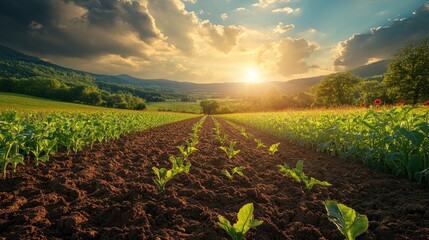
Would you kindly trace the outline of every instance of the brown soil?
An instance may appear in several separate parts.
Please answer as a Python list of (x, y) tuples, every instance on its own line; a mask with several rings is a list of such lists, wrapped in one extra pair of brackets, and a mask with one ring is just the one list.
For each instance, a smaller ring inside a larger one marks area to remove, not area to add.
[[(221, 120), (222, 131), (238, 142), (236, 148), (242, 151), (232, 160), (228, 160), (215, 141), (212, 120), (208, 117), (200, 134), (199, 151), (189, 158), (192, 164), (190, 173), (177, 176), (168, 183), (166, 193), (161, 196), (152, 181), (153, 176), (152, 166), (171, 167), (168, 155), (180, 155), (176, 147), (184, 142), (197, 118), (163, 126), (106, 143), (96, 144), (93, 149), (87, 149), (75, 155), (56, 154), (47, 165), (36, 168), (29, 163), (25, 166), (20, 166), (17, 172), (0, 181), (0, 239), (208, 239), (227, 239), (226, 233), (216, 225), (218, 214), (222, 215), (235, 222), (237, 211), (246, 203), (253, 202), (255, 206), (255, 218), (265, 221), (262, 225), (248, 232), (245, 239), (343, 239), (333, 223), (328, 221), (323, 203), (327, 199), (337, 200), (368, 216), (370, 229), (358, 239), (429, 239), (429, 191), (423, 187), (406, 179), (399, 179), (387, 173), (378, 172), (353, 163), (343, 161), (281, 141), (279, 152), (270, 157), (265, 150), (256, 149), (256, 142), (246, 140), (239, 132)], [(276, 165), (286, 163), (293, 165), (299, 160), (304, 160), (304, 171), (310, 176), (333, 183), (332, 187), (326, 188), (317, 186), (309, 193), (302, 189), (299, 184), (279, 174)], [(247, 166), (244, 177), (236, 177), (231, 181), (220, 173), (221, 169), (229, 169), (235, 166)], [(262, 139), (267, 145), (280, 141), (263, 133), (247, 128), (256, 137)]]

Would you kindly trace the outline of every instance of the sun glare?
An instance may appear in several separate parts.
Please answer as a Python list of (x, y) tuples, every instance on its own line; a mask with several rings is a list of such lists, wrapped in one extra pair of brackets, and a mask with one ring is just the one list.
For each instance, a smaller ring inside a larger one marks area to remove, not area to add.
[(246, 77), (246, 82), (258, 82), (259, 80), (259, 74), (257, 70), (258, 69), (251, 68), (247, 70), (246, 75), (247, 79)]

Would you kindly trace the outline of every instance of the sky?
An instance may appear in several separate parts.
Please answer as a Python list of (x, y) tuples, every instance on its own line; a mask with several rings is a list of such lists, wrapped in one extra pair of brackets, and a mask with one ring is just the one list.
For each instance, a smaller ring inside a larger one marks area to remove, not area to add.
[(407, 42), (429, 36), (429, 1), (413, 0), (218, 0), (1, 0), (0, 5), (0, 44), (69, 68), (104, 74), (125, 74), (148, 79), (167, 79), (200, 83), (227, 82), (240, 82), (285, 81), (298, 78), (317, 76), (350, 69), (370, 63), (389, 58)]

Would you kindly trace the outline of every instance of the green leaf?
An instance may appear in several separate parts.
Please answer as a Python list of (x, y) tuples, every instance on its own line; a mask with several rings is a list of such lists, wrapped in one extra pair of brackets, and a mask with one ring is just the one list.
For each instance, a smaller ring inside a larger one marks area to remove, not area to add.
[(237, 216), (238, 221), (232, 226), (231, 225), (229, 221), (222, 216), (218, 216), (219, 221), (217, 224), (226, 231), (231, 238), (231, 239), (236, 240), (242, 240), (247, 231), (262, 224), (264, 222), (262, 221), (253, 219), (253, 214), (254, 208), (253, 203), (248, 203), (241, 208), (238, 213)]
[(342, 204), (340, 204), (335, 201), (328, 200), (324, 202), (326, 210), (328, 215), (328, 219), (335, 224), (341, 233), (345, 236), (347, 240), (354, 240), (358, 236), (365, 232), (368, 228), (368, 220), (366, 216), (359, 214), (353, 209)]

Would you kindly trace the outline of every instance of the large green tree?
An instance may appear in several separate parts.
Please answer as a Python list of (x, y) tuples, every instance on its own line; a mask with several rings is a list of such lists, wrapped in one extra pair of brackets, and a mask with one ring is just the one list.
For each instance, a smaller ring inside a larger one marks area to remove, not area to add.
[(388, 89), (389, 96), (396, 100), (401, 100), (410, 101), (414, 104), (420, 101), (426, 101), (429, 97), (429, 37), (418, 41), (411, 42), (397, 52), (388, 67), (388, 69), (384, 77), (383, 83)]
[(356, 92), (362, 79), (354, 75), (349, 71), (330, 74), (320, 82), (313, 87), (312, 89), (314, 96), (316, 105), (331, 106), (348, 105), (354, 103), (356, 96)]

